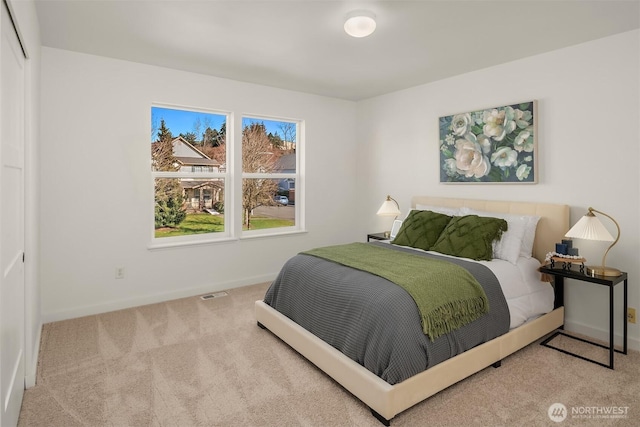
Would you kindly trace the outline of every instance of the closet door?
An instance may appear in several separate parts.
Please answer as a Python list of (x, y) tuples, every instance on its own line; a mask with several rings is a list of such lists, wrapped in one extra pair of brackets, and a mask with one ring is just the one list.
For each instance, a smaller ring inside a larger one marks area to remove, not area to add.
[(25, 370), (25, 317), (24, 264), (24, 171), (25, 121), (24, 117), (25, 103), (25, 58), (5, 2), (1, 0), (2, 4), (0, 14), (0, 31), (1, 35), (0, 48), (0, 387), (0, 425), (4, 427), (17, 425), (24, 390)]

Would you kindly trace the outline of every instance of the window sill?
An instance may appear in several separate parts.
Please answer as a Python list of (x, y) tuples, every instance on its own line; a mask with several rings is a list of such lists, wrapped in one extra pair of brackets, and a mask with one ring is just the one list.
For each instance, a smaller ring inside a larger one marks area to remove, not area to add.
[(264, 238), (269, 238), (302, 234), (306, 234), (308, 230), (290, 230), (292, 231), (276, 232), (269, 232), (250, 235), (244, 235), (240, 238), (232, 237), (227, 237), (212, 239), (207, 239), (186, 241), (162, 242), (163, 243), (153, 242), (148, 244), (147, 249), (152, 251), (157, 250), (204, 245), (235, 242), (241, 240), (248, 240)]
[(238, 241), (240, 239), (229, 237), (223, 237), (225, 238), (208, 239), (185, 241), (175, 242), (161, 242), (163, 243), (153, 242), (146, 247), (150, 250), (158, 250), (174, 248), (180, 247), (184, 247), (215, 244), (220, 243), (226, 243)]
[(296, 229), (297, 230), (275, 232), (277, 231), (270, 232), (251, 234), (243, 234), (240, 238), (240, 240), (247, 240), (261, 238), (265, 238), (283, 236), (295, 235), (300, 234), (306, 234), (308, 230), (300, 229)]

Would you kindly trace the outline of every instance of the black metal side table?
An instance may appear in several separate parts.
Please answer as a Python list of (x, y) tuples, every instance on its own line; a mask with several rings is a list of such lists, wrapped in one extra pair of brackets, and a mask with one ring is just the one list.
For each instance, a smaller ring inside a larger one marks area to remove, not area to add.
[[(620, 276), (615, 277), (595, 276), (591, 276), (582, 272), (573, 271), (569, 269), (564, 269), (541, 267), (540, 272), (554, 276), (556, 300), (555, 306), (558, 307), (564, 305), (564, 279), (568, 278), (580, 281), (593, 283), (609, 287), (609, 346), (604, 345), (567, 334), (560, 330), (557, 331), (540, 343), (542, 345), (610, 369), (614, 369), (614, 353), (627, 354), (627, 328), (628, 290), (627, 273), (623, 272)], [(551, 345), (550, 342), (559, 335), (562, 335), (570, 338), (603, 348), (609, 349), (609, 365), (600, 362), (568, 351)], [(614, 289), (617, 284), (623, 282), (624, 293), (623, 314), (623, 350), (616, 349), (614, 345)]]

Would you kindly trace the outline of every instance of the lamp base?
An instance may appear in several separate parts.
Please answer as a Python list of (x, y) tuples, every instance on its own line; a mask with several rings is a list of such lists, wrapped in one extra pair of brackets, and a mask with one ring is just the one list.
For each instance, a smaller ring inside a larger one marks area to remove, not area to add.
[(591, 276), (617, 277), (622, 274), (620, 270), (613, 268), (602, 266), (587, 266), (587, 274)]

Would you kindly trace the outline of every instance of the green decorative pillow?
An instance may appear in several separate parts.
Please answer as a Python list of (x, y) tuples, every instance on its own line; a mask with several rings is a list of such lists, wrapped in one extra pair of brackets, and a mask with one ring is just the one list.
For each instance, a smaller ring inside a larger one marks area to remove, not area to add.
[(469, 215), (465, 216), (454, 216), (450, 221), (430, 250), (439, 252), (445, 254), (477, 260), (492, 260), (493, 250), (492, 245), (493, 241), (499, 238), (508, 227), (507, 222), (503, 219), (488, 217), (482, 217), (475, 215)]
[(447, 225), (452, 217), (447, 215), (425, 210), (412, 210), (404, 221), (394, 240), (391, 243), (399, 245), (428, 250), (437, 240), (443, 230)]

